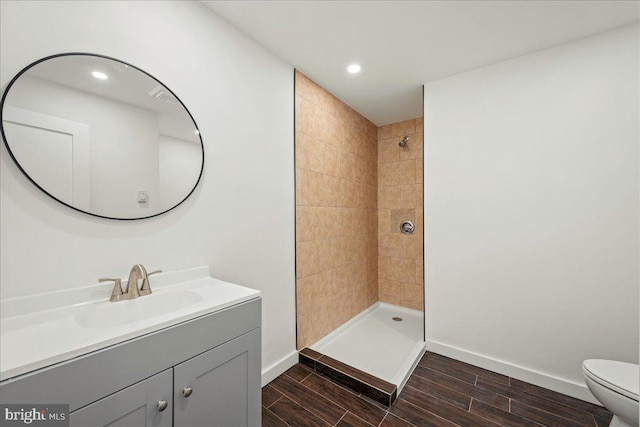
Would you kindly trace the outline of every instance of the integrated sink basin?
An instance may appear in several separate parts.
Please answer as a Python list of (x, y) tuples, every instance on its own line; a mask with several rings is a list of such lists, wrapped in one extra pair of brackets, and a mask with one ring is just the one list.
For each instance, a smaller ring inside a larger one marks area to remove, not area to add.
[(0, 380), (2, 381), (126, 341), (261, 297), (259, 291), (211, 278), (209, 274), (209, 268), (205, 266), (172, 272), (161, 273), (150, 277), (152, 293), (134, 299), (110, 302), (112, 284), (99, 284), (25, 297), (7, 299), (0, 301)]
[(170, 314), (203, 301), (203, 296), (193, 292), (184, 290), (180, 292), (175, 291), (155, 292), (149, 295), (131, 300), (126, 300), (113, 303), (108, 301), (95, 304), (95, 308), (83, 312), (76, 316), (76, 320), (80, 325), (90, 328), (110, 328), (128, 324), (134, 324), (160, 316)]

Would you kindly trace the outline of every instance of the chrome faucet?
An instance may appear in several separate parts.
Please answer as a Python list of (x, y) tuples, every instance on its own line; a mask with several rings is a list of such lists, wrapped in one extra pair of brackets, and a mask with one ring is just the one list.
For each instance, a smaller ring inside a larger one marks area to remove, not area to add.
[[(163, 270), (158, 270), (148, 273), (142, 264), (136, 264), (131, 269), (127, 283), (127, 287), (123, 292), (121, 284), (121, 279), (113, 279), (109, 278), (99, 279), (99, 282), (110, 281), (114, 281), (115, 283), (110, 299), (111, 302), (138, 298), (138, 297), (151, 294), (152, 293), (149, 280), (149, 276), (153, 274), (161, 273)], [(138, 285), (138, 280), (143, 280), (139, 289)]]

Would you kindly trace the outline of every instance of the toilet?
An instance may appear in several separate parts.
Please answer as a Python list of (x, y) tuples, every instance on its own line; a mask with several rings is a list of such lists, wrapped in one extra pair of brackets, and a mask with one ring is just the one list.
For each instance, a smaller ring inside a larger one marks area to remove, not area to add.
[(639, 427), (639, 365), (623, 362), (598, 359), (590, 359), (583, 362), (583, 374), (588, 388), (599, 402), (614, 415), (609, 427)]

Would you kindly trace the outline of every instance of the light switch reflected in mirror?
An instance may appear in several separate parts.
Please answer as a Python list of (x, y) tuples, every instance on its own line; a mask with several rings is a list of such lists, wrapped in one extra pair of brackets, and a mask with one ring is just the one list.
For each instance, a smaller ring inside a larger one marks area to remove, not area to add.
[(199, 182), (204, 164), (203, 142), (197, 126), (188, 110), (171, 90), (149, 74), (130, 64), (100, 55), (71, 53), (44, 58), (26, 67), (10, 82), (2, 98), (1, 123), (2, 136), (10, 154), (27, 178), (48, 195), (71, 208), (96, 216), (115, 219), (139, 219), (155, 216), (171, 210), (188, 198)]

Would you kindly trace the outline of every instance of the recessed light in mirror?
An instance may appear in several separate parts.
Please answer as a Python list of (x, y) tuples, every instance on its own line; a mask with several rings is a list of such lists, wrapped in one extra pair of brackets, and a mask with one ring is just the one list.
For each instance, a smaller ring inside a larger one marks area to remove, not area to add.
[(347, 67), (347, 71), (352, 74), (360, 73), (361, 69), (360, 65), (356, 64), (352, 64)]
[(198, 131), (197, 128), (194, 132), (195, 134), (200, 135), (199, 129)]
[(108, 79), (108, 76), (104, 73), (97, 71), (93, 71), (92, 73), (93, 77), (98, 78), (96, 79), (104, 80)]

